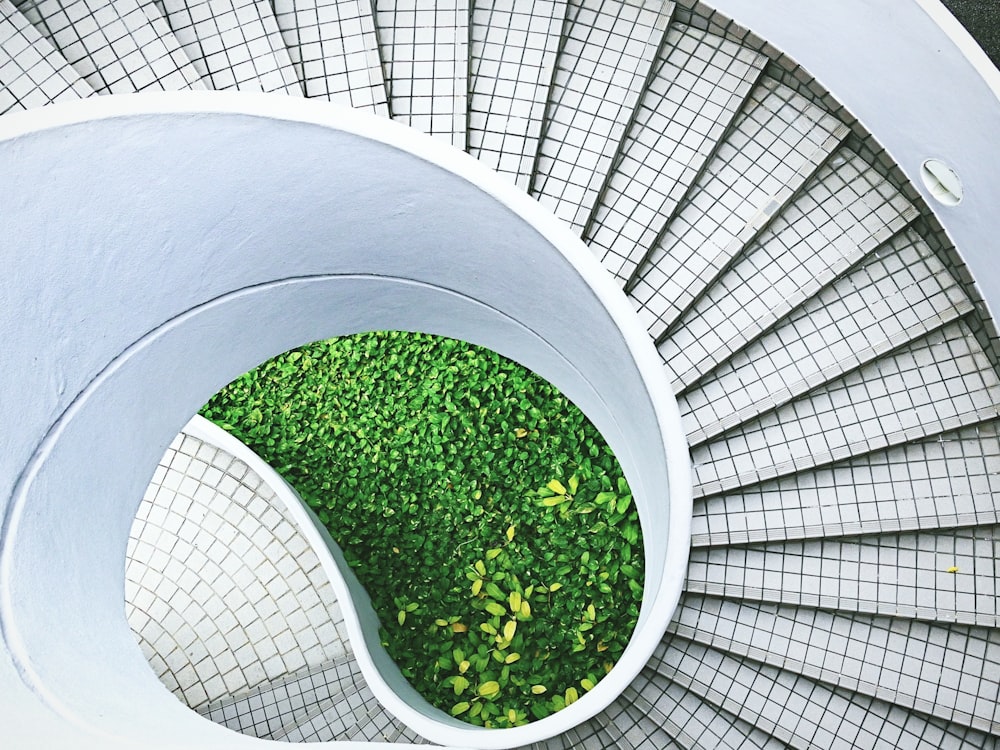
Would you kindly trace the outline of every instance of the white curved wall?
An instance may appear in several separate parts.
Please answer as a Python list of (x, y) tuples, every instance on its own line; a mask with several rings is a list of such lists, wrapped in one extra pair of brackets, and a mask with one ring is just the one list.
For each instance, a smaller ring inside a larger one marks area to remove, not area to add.
[[(133, 645), (121, 609), (125, 548), (131, 520), (156, 461), (187, 419), (217, 388), (270, 356), (307, 341), (364, 330), (405, 327), (467, 339), (517, 359), (560, 387), (595, 422), (617, 454), (643, 510), (648, 584), (639, 626), (651, 623), (652, 639), (626, 652), (615, 672), (553, 723), (549, 733), (598, 709), (643, 666), (677, 600), (686, 559), (690, 493), (686, 451), (674, 402), (651, 393), (669, 394), (659, 361), (627, 303), (582, 245), (536, 205), (465, 156), (382, 120), (311, 103), (261, 97), (179, 95), (96, 100), (7, 120), (0, 148), (0, 188), (11, 200), (0, 218), (5, 302), (0, 327), (13, 366), (0, 371), (4, 431), (0, 448), (0, 495), (6, 503), (0, 577), (3, 637), (26, 684), (67, 721), (131, 741), (242, 741), (189, 715), (160, 687)], [(472, 729), (456, 726), (438, 737), (458, 745)], [(506, 739), (474, 743), (513, 745), (528, 738), (519, 728)], [(655, 571), (671, 571), (662, 587)], [(665, 447), (660, 432), (676, 436)]]

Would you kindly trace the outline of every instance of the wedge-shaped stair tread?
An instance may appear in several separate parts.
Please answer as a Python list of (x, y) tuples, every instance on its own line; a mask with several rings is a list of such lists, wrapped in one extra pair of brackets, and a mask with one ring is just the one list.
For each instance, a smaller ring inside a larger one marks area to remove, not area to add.
[(987, 732), (1000, 734), (1000, 630), (860, 614), (845, 614), (805, 607), (728, 600), (685, 593), (669, 631), (705, 645), (795, 672), (810, 678)]
[(407, 125), (462, 149), (466, 149), (467, 131), (468, 83), (469, 0), (452, 0), (445, 2), (430, 0), (374, 0), (377, 32), (390, 100), (391, 116)]
[(388, 100), (379, 50), (371, 0), (273, 0), (274, 14), (294, 69), (307, 97), (323, 99), (388, 116)]
[(1000, 494), (1000, 423), (994, 420), (856, 457), (816, 469), (787, 476), (733, 492), (695, 501), (692, 522), (692, 545), (705, 546), (969, 526), (1000, 523), (1000, 513), (995, 500)]
[(16, 4), (29, 20), (67, 60), (97, 93), (131, 93), (148, 89), (160, 90), (205, 89), (201, 76), (181, 47), (158, 8), (151, 2), (136, 0), (19, 0)]
[(0, 114), (40, 107), (53, 102), (74, 100), (92, 95), (93, 90), (66, 60), (8, 0), (0, 0)]
[(691, 450), (696, 479), (695, 496), (706, 496), (934, 434), (997, 417), (1000, 407), (1000, 378), (966, 324), (958, 320), (770, 412)]
[[(971, 311), (974, 307), (959, 285), (925, 244), (914, 236), (914, 242), (900, 243), (899, 252), (876, 256), (805, 303), (770, 331), (721, 365), (710, 377), (704, 378), (677, 400), (690, 443), (700, 443), (801, 395), (819, 385), (860, 366)], [(738, 310), (733, 317), (742, 317)]]
[(370, 712), (377, 707), (381, 709), (367, 685), (361, 685), (353, 691), (349, 690), (325, 700), (272, 734), (269, 738), (285, 742), (333, 742), (348, 735), (359, 724), (368, 720)]
[(329, 701), (356, 694), (364, 684), (358, 664), (351, 654), (340, 659), (315, 667), (295, 672), (281, 679), (263, 683), (248, 691), (213, 702), (198, 709), (201, 714), (215, 723), (221, 724), (241, 733), (263, 738), (273, 738), (284, 728), (305, 720), (310, 714)]
[(716, 147), (764, 68), (767, 57), (708, 32), (676, 23), (670, 29), (655, 66), (655, 74), (644, 92), (614, 167), (584, 237), (595, 254), (623, 283), (630, 278), (646, 253), (651, 248)]
[(896, 750), (903, 747), (914, 750), (937, 750), (941, 748), (972, 750), (987, 747), (990, 740), (985, 734), (962, 725), (923, 715), (859, 693), (825, 686), (791, 671), (770, 666), (748, 658), (734, 656), (675, 635), (669, 636), (657, 650), (647, 669), (653, 669), (795, 748)]
[[(623, 692), (622, 699), (629, 704), (637, 717), (635, 721), (637, 734), (644, 734), (655, 741), (655, 735), (649, 731), (649, 725), (663, 728), (683, 748), (700, 748), (782, 750), (785, 745), (727, 711), (707, 702), (696, 694), (652, 671), (648, 670), (638, 676), (632, 685)], [(659, 746), (648, 742), (641, 746), (653, 750)]]
[(655, 716), (651, 716), (630, 699), (635, 690), (629, 686), (604, 712), (608, 719), (608, 725), (614, 727), (621, 733), (612, 747), (624, 748), (628, 750), (654, 750), (662, 747), (672, 750), (687, 750), (688, 746), (678, 739), (672, 731), (676, 729), (667, 722), (658, 722)]
[(993, 525), (949, 530), (863, 536), (851, 538), (768, 543), (720, 548), (699, 548), (691, 551), (687, 582), (687, 591), (735, 598), (947, 622), (995, 628), (999, 626), (997, 588), (1000, 527)]
[(530, 3), (507, 0), (473, 3), (470, 49), (470, 81), (468, 151), (493, 170), (509, 176), (522, 190), (528, 190), (536, 157), (567, 5), (566, 0), (541, 0)]
[(172, 31), (201, 75), (214, 89), (221, 90), (234, 88), (243, 91), (281, 92), (301, 97), (302, 90), (278, 27), (271, 5), (267, 0), (158, 0)]
[(570, 0), (545, 120), (545, 124), (530, 193), (578, 232), (582, 232), (647, 82), (675, 4), (658, 0), (592, 0)]
[(921, 257), (929, 254), (926, 243), (914, 233), (898, 234), (917, 214), (898, 192), (871, 169), (850, 158), (838, 167), (825, 166), (818, 178), (728, 270), (685, 313), (669, 333), (652, 310), (650, 328), (662, 338), (659, 348), (673, 379), (675, 392), (682, 391), (849, 269), (888, 241), (887, 253), (902, 253), (908, 246), (917, 245)]
[(657, 242), (627, 287), (655, 339), (660, 337), (749, 243), (753, 242), (847, 136), (847, 128), (836, 119), (769, 76), (764, 76), (731, 130)]

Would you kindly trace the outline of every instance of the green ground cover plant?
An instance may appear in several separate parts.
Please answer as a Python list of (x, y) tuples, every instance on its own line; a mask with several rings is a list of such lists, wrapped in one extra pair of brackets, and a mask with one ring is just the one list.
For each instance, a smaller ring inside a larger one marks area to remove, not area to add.
[(316, 342), (271, 359), (222, 389), (201, 412), (246, 443), (291, 483), (328, 528), (367, 591), (380, 618), (384, 646), (416, 689), (436, 706), (473, 724), (491, 727), (518, 726), (564, 708), (594, 686), (622, 654), (637, 620), (643, 581), (642, 546), (638, 516), (627, 484), (609, 447), (587, 418), (550, 383), (494, 352), (451, 339), (403, 332), (376, 332)]

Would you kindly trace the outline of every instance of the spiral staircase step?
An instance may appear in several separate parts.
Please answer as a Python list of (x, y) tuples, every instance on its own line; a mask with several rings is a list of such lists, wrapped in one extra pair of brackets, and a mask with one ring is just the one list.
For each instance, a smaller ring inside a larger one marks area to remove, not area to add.
[(389, 98), (389, 108), (395, 120), (464, 150), (467, 144), (468, 120), (470, 7), (468, 0), (455, 0), (443, 3), (432, 0), (373, 0), (378, 40)]
[(389, 117), (388, 98), (371, 2), (366, 0), (274, 0), (272, 4), (276, 23), (306, 97), (324, 99)]
[(700, 175), (765, 68), (767, 57), (714, 34), (684, 24), (672, 24), (655, 65), (655, 71), (641, 98), (625, 140), (602, 189), (600, 199), (586, 225), (584, 239), (604, 265), (623, 284), (632, 277), (650, 247), (654, 245), (696, 179)]
[(73, 100), (93, 95), (93, 90), (66, 60), (8, 0), (0, 0), (0, 109), (0, 114), (31, 109), (55, 102)]
[(108, 94), (155, 90), (205, 89), (201, 76), (181, 48), (163, 16), (153, 3), (136, 0), (16, 0), (15, 5), (49, 42), (57, 49), (97, 93)]
[(529, 193), (578, 233), (582, 233), (642, 94), (654, 70), (654, 62), (664, 38), (675, 4), (649, 0), (626, 3), (615, 0), (571, 0), (567, 11), (539, 148)]
[(843, 141), (848, 129), (835, 118), (774, 79), (765, 75), (712, 159), (626, 287), (650, 326), (651, 335), (659, 342), (674, 323), (748, 244), (752, 243)]
[(693, 642), (680, 636), (672, 635), (665, 641), (647, 669), (686, 686), (709, 701), (726, 709), (793, 748), (804, 750), (817, 747), (840, 748), (909, 748), (929, 750), (945, 747), (969, 749), (986, 747), (989, 740), (986, 734), (957, 723), (947, 722), (873, 698), (840, 688), (830, 688), (809, 678), (744, 657), (732, 656), (723, 651)]
[(999, 526), (989, 525), (949, 530), (912, 532), (692, 549), (686, 588), (688, 592), (752, 601), (838, 610), (850, 614), (860, 613), (997, 628), (1000, 620), (996, 581), (996, 562), (1000, 548)]
[(468, 152), (494, 171), (508, 176), (523, 190), (528, 191), (537, 154), (543, 122), (568, 4), (565, 0), (542, 0), (528, 4), (507, 0), (500, 2), (473, 2), (470, 55)]
[(692, 547), (698, 547), (872, 534), (886, 532), (943, 529), (1000, 523), (1000, 513), (994, 500), (1000, 493), (1000, 423), (991, 420), (795, 474), (695, 501), (692, 523)]
[(216, 90), (236, 89), (241, 91), (280, 92), (294, 96), (302, 96), (302, 89), (281, 35), (270, 3), (265, 0), (156, 0), (170, 27), (185, 52), (209, 87)]

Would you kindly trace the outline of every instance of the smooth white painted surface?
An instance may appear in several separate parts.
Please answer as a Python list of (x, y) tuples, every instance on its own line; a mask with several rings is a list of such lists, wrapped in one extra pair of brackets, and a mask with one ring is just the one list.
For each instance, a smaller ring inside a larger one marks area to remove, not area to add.
[[(272, 355), (314, 339), (378, 328), (410, 328), (469, 340), (516, 359), (556, 384), (584, 410), (608, 440), (629, 478), (642, 516), (646, 546), (646, 593), (637, 636), (611, 675), (571, 708), (527, 727), (485, 733), (420, 705), (373, 648), (371, 658), (384, 673), (369, 680), (374, 692), (403, 720), (428, 737), (451, 744), (504, 748), (556, 733), (601, 709), (643, 667), (676, 603), (686, 565), (691, 501), (688, 459), (680, 421), (657, 355), (622, 294), (579, 241), (532, 201), (470, 158), (392, 123), (327, 105), (276, 97), (187, 93), (92, 100), (5, 119), (0, 125), (0, 186), (11, 199), (0, 220), (3, 296), (0, 325), (12, 366), (0, 371), (1, 412), (7, 427), (0, 438), (0, 480), (6, 505), (0, 575), (3, 635), (27, 686), (66, 720), (127, 742), (249, 742), (191, 715), (158, 684), (132, 643), (122, 611), (125, 546), (135, 509), (160, 455), (188, 418), (218, 387)], [(403, 705), (388, 688), (409, 698)]]

